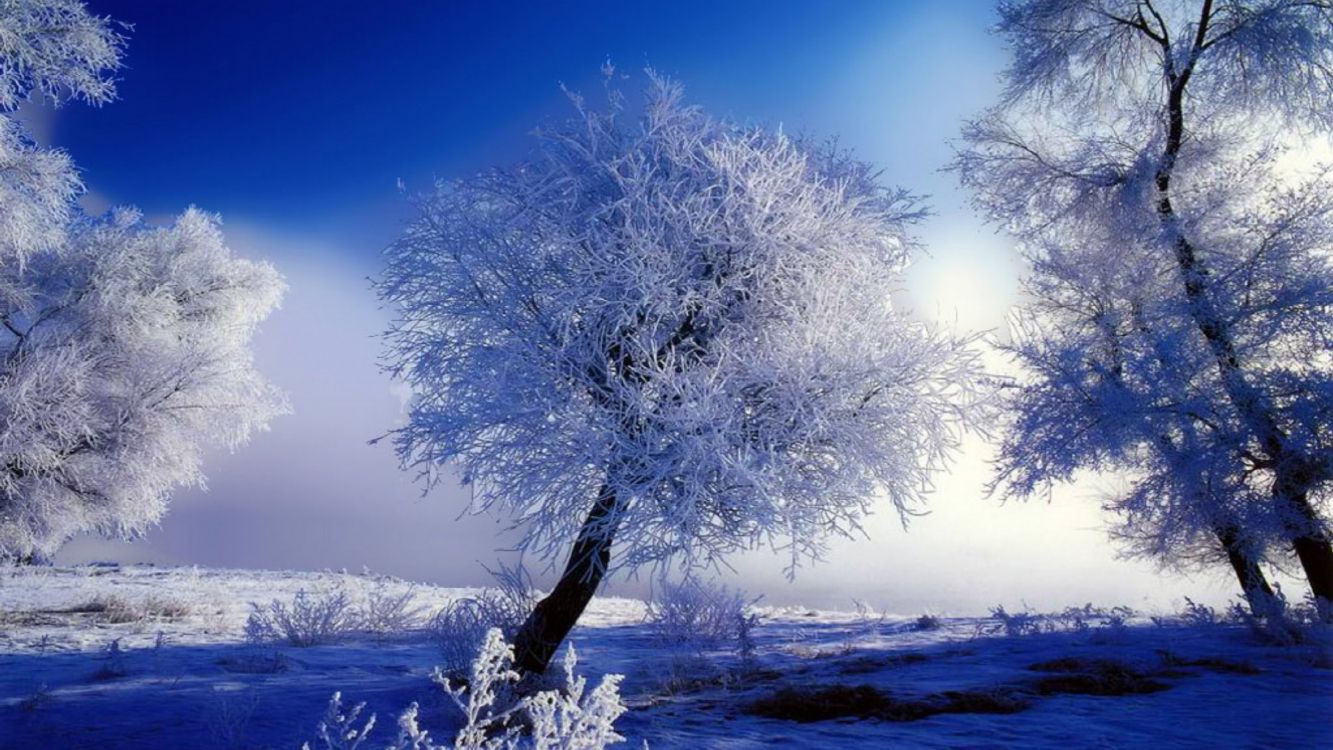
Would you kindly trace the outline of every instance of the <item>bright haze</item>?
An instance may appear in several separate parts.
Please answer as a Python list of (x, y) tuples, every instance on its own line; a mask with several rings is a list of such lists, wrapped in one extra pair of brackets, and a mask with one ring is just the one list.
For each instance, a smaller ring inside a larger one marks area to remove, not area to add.
[[(490, 578), (481, 565), (512, 558), (502, 518), (464, 516), (468, 492), (454, 483), (423, 495), (386, 446), (367, 443), (402, 422), (405, 392), (377, 370), (378, 334), (388, 325), (367, 280), (409, 213), (404, 193), (520, 159), (531, 146), (530, 129), (570, 111), (560, 87), (596, 94), (607, 59), (628, 74), (649, 66), (684, 83), (688, 99), (716, 115), (838, 141), (883, 170), (883, 181), (929, 195), (935, 214), (920, 230), (928, 252), (909, 272), (909, 286), (897, 300), (923, 318), (1005, 337), (1006, 311), (1018, 298), (1019, 265), (1007, 243), (971, 213), (953, 175), (941, 172), (962, 121), (994, 101), (1005, 51), (989, 32), (991, 2), (777, 2), (531, 3), (193, 2), (89, 0), (90, 10), (133, 25), (117, 101), (100, 109), (78, 106), (23, 114), (41, 142), (68, 149), (84, 174), (89, 211), (131, 202), (152, 217), (168, 217), (191, 205), (220, 214), (234, 251), (273, 262), (287, 277), (290, 291), (255, 343), (258, 365), (289, 394), (293, 411), (234, 455), (215, 455), (207, 464), (209, 487), (180, 491), (162, 525), (134, 544), (77, 539), (60, 554), (61, 561), (115, 560), (216, 566), (369, 569), (449, 585), (480, 585)], [(975, 437), (951, 472), (938, 478), (929, 513), (903, 529), (890, 507), (868, 520), (865, 538), (834, 541), (824, 562), (804, 568), (788, 583), (780, 556), (761, 550), (737, 559), (722, 578), (774, 603), (849, 609), (854, 598), (890, 612), (982, 613), (995, 604), (1047, 608), (1089, 602), (1167, 609), (1184, 597), (1221, 603), (1230, 593), (1223, 571), (1184, 578), (1118, 559), (1105, 534), (1098, 498), (1114, 477), (1094, 477), (1056, 492), (1051, 502), (1003, 505), (985, 494), (990, 446)], [(612, 591), (639, 593), (648, 586), (645, 577), (613, 584)]]

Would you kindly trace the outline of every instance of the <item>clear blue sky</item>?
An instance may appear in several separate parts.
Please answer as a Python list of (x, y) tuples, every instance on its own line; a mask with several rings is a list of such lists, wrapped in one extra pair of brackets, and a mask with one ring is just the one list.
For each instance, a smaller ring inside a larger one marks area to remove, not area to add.
[[(691, 97), (716, 113), (842, 136), (873, 157), (887, 157), (866, 129), (893, 130), (870, 102), (889, 99), (912, 80), (937, 81), (943, 54), (965, 63), (985, 43), (990, 4), (968, 1), (928, 3), (888, 0), (823, 2), (686, 0), (675, 2), (483, 2), (479, 0), (422, 0), (293, 2), (268, 0), (90, 0), (93, 11), (133, 24), (118, 102), (100, 109), (70, 106), (60, 113), (55, 139), (74, 153), (90, 184), (116, 201), (134, 202), (150, 214), (174, 212), (189, 203), (290, 228), (321, 228), (379, 239), (374, 227), (398, 211), (397, 179), (419, 188), (436, 176), (456, 176), (521, 156), (532, 126), (565, 110), (558, 84), (595, 92), (601, 63), (608, 58), (626, 72), (650, 65), (687, 83)], [(898, 50), (902, 56), (884, 59), (880, 90), (846, 90), (847, 75), (867, 57)], [(903, 101), (895, 116), (931, 121), (925, 107), (955, 111), (946, 101)], [(990, 80), (959, 80), (935, 95), (963, 100)], [(930, 132), (940, 147), (953, 128)]]
[[(608, 57), (625, 73), (648, 65), (685, 83), (688, 98), (716, 114), (839, 140), (884, 170), (884, 180), (930, 195), (938, 214), (921, 230), (931, 254), (911, 270), (904, 299), (922, 315), (956, 322), (963, 329), (1002, 329), (1018, 276), (1010, 247), (972, 215), (944, 166), (961, 122), (994, 100), (1005, 52), (989, 33), (993, 5), (983, 0), (828, 2), (689, 0), (673, 2), (267, 1), (88, 0), (93, 10), (133, 24), (118, 101), (97, 110), (75, 104), (30, 120), (41, 137), (70, 151), (98, 202), (137, 204), (151, 217), (167, 217), (192, 204), (222, 214), (230, 243), (239, 254), (271, 260), (289, 279), (288, 297), (255, 342), (257, 364), (290, 394), (295, 412), (235, 454), (208, 461), (209, 491), (181, 491), (161, 527), (132, 545), (79, 540), (62, 554), (67, 561), (104, 558), (248, 567), (362, 568), (452, 584), (479, 584), (507, 541), (494, 518), (458, 517), (468, 501), (462, 489), (446, 486), (423, 499), (385, 447), (365, 443), (402, 419), (401, 395), (375, 367), (377, 333), (388, 321), (364, 281), (406, 213), (396, 182), (421, 191), (436, 177), (457, 177), (523, 157), (531, 128), (569, 111), (558, 84), (593, 94), (601, 87), (599, 68)], [(1073, 488), (1052, 504), (1001, 507), (983, 496), (988, 446), (975, 440), (952, 473), (939, 479), (933, 510), (905, 533), (888, 512), (866, 525), (872, 539), (835, 544), (828, 562), (787, 585), (779, 561), (763, 552), (737, 560), (737, 582), (773, 602), (846, 607), (853, 596), (893, 611), (983, 612), (993, 604), (1161, 603), (1183, 591), (1207, 601), (1199, 586), (1117, 561), (1102, 532), (1093, 490)], [(1210, 586), (1214, 600), (1230, 592), (1221, 578)]]

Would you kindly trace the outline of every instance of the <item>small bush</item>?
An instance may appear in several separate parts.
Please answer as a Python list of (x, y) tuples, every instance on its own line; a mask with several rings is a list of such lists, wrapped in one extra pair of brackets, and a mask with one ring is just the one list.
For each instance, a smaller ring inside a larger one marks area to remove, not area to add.
[(224, 657), (217, 659), (215, 663), (227, 672), (242, 674), (275, 674), (287, 671), (290, 667), (290, 663), (285, 655), (276, 650), (257, 648), (251, 651), (245, 651), (233, 657)]
[(1008, 636), (1022, 636), (1035, 634), (1043, 631), (1041, 616), (1026, 609), (1016, 613), (1009, 613), (1001, 604), (991, 610), (991, 618), (996, 624), (989, 632), (1001, 631)]
[(421, 623), (425, 609), (417, 604), (415, 587), (410, 587), (399, 593), (393, 593), (388, 587), (389, 579), (377, 576), (365, 593), (364, 601), (359, 604), (359, 618), (361, 629), (374, 634), (385, 635), (404, 632), (416, 627)]
[(115, 595), (103, 595), (99, 594), (88, 600), (70, 607), (64, 611), (71, 613), (88, 614), (94, 615), (96, 620), (111, 624), (122, 624), (135, 622), (143, 619), (143, 612), (121, 596)]
[(534, 609), (538, 598), (525, 571), (520, 567), (510, 568), (502, 566), (498, 571), (491, 571), (497, 585), (474, 595), (453, 600), (436, 613), (429, 624), (429, 628), (440, 650), (443, 661), (441, 668), (444, 673), (455, 676), (466, 674), (479, 650), (484, 644), (488, 631), (497, 628), (508, 641), (513, 639), (530, 612)]
[(1169, 685), (1151, 678), (1132, 666), (1111, 660), (1095, 659), (1063, 658), (1030, 665), (1030, 670), (1051, 674), (1036, 681), (1033, 686), (1037, 693), (1044, 696), (1066, 694), (1109, 696), (1147, 694), (1170, 689)]
[[(602, 750), (625, 739), (614, 731), (614, 722), (627, 710), (619, 695), (620, 675), (607, 675), (592, 691), (586, 691), (587, 679), (575, 674), (577, 659), (574, 647), (567, 648), (564, 663), (565, 683), (562, 689), (545, 691), (511, 702), (518, 675), (512, 668), (514, 653), (497, 627), (488, 631), (471, 665), (467, 687), (456, 687), (437, 669), (436, 680), (467, 721), (455, 736), (453, 745), (437, 745), (417, 723), (418, 707), (414, 702), (398, 717), (398, 736), (386, 750), (517, 750), (529, 748), (544, 750)], [(323, 750), (359, 750), (368, 740), (376, 724), (375, 714), (361, 721), (365, 703), (344, 709), (341, 693), (334, 693), (317, 731)], [(520, 724), (530, 728), (526, 737), (520, 733)], [(302, 750), (310, 750), (310, 743), (305, 743)]]
[[(397, 588), (392, 584), (397, 580), (387, 576), (375, 576), (351, 583), (343, 577), (317, 591), (300, 590), (289, 603), (276, 599), (265, 605), (251, 602), (251, 612), (245, 627), (246, 640), (253, 644), (285, 643), (300, 647), (333, 643), (350, 636), (365, 634), (381, 637), (386, 635), (408, 633), (423, 625), (424, 608), (418, 605), (415, 587)], [(220, 620), (226, 613), (219, 609), (216, 614)]]
[(1079, 607), (1069, 607), (1057, 613), (1049, 614), (1036, 613), (1025, 607), (1022, 611), (1010, 613), (1001, 604), (991, 609), (991, 623), (984, 623), (978, 626), (978, 633), (988, 635), (1002, 633), (1008, 636), (1022, 636), (1040, 633), (1069, 632), (1087, 633), (1093, 630), (1095, 638), (1104, 639), (1108, 633), (1113, 634), (1121, 630), (1135, 613), (1128, 607), (1099, 608), (1089, 603)]
[(1208, 625), (1215, 625), (1222, 621), (1217, 612), (1213, 607), (1197, 603), (1188, 597), (1184, 598), (1185, 605), (1179, 617), (1182, 624), (1191, 626)]
[(101, 665), (92, 676), (92, 680), (99, 681), (117, 679), (126, 675), (128, 671), (125, 662), (125, 652), (120, 646), (120, 639), (113, 639), (102, 652)]
[(190, 607), (181, 601), (165, 597), (149, 596), (141, 602), (141, 610), (147, 618), (171, 620), (182, 619), (190, 614)]
[(648, 603), (646, 619), (656, 639), (669, 646), (682, 646), (699, 649), (733, 646), (745, 659), (747, 649), (753, 655), (753, 629), (758, 622), (758, 615), (750, 610), (756, 599), (748, 599), (744, 592), (688, 579), (679, 583), (663, 582), (656, 597)]
[(256, 746), (249, 737), (252, 720), (259, 703), (259, 695), (252, 687), (243, 693), (215, 692), (205, 718), (212, 746), (221, 750), (248, 750)]
[(95, 620), (109, 624), (143, 623), (150, 620), (179, 619), (189, 614), (189, 608), (184, 604), (176, 600), (163, 597), (150, 596), (137, 602), (115, 594), (105, 595), (100, 594), (88, 600), (59, 611), (69, 613), (92, 615)]
[(303, 589), (297, 592), (290, 605), (275, 599), (266, 608), (251, 602), (252, 611), (244, 628), (247, 642), (258, 644), (285, 641), (293, 646), (306, 647), (330, 643), (360, 628), (360, 619), (346, 592), (340, 588), (318, 593), (310, 593)]
[(24, 697), (16, 706), (21, 712), (28, 713), (35, 712), (43, 708), (53, 702), (53, 698), (49, 690), (47, 683), (43, 682), (36, 686), (33, 692)]

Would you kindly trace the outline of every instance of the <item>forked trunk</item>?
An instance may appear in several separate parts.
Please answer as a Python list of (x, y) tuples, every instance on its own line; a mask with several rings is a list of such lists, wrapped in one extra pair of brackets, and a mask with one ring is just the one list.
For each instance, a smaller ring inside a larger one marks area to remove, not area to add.
[(538, 603), (521, 627), (515, 639), (516, 670), (525, 675), (541, 674), (545, 671), (556, 651), (572, 629), (596, 592), (605, 575), (609, 563), (611, 546), (616, 529), (618, 500), (615, 490), (605, 484), (600, 491), (598, 498), (583, 525), (561, 577), (554, 589)]

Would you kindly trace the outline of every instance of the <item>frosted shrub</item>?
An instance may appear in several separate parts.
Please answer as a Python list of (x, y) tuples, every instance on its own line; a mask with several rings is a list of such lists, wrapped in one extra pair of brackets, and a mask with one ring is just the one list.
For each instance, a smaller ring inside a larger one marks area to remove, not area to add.
[(123, 597), (114, 594), (108, 595), (99, 594), (86, 602), (74, 606), (72, 611), (94, 613), (100, 621), (111, 624), (122, 624), (135, 622), (143, 619), (143, 613)]
[(482, 591), (475, 595), (452, 600), (433, 617), (429, 627), (440, 649), (443, 660), (441, 669), (447, 674), (457, 675), (466, 674), (476, 654), (483, 644), (489, 630), (497, 627), (508, 640), (514, 638), (526, 617), (535, 607), (537, 596), (523, 568), (502, 567), (494, 574), (496, 586)]
[(1181, 623), (1187, 625), (1213, 625), (1218, 623), (1221, 619), (1214, 607), (1195, 602), (1188, 597), (1184, 597), (1185, 604), (1180, 615)]
[(264, 606), (251, 602), (252, 611), (246, 625), (246, 638), (252, 643), (286, 642), (295, 646), (307, 646), (330, 643), (351, 635), (362, 633), (376, 635), (403, 633), (417, 627), (422, 623), (424, 610), (416, 601), (415, 587), (397, 590), (390, 584), (395, 580), (383, 575), (372, 579), (364, 589), (339, 582), (318, 592), (298, 591), (290, 604), (276, 599)]
[(663, 582), (655, 599), (649, 602), (646, 618), (656, 638), (666, 645), (709, 648), (749, 641), (757, 616), (747, 610), (755, 600), (747, 599), (745, 592), (690, 579), (679, 583)]
[[(386, 750), (600, 750), (625, 739), (614, 731), (614, 722), (627, 710), (619, 695), (620, 675), (607, 675), (591, 692), (586, 690), (586, 678), (574, 674), (578, 656), (571, 645), (564, 660), (565, 684), (561, 690), (543, 691), (511, 703), (512, 689), (521, 676), (513, 669), (514, 653), (499, 628), (489, 629), (470, 668), (469, 687), (456, 687), (437, 669), (435, 679), (464, 716), (465, 722), (450, 745), (437, 745), (418, 723), (418, 705), (413, 703), (398, 717), (398, 735)], [(334, 693), (317, 731), (322, 750), (359, 750), (375, 727), (375, 715), (360, 723), (364, 703), (345, 711), (340, 693)], [(521, 735), (518, 726), (525, 724), (530, 727), (529, 735)], [(311, 744), (305, 743), (302, 750), (311, 750)]]
[(1108, 608), (1096, 607), (1089, 602), (1081, 607), (1068, 607), (1058, 614), (1050, 617), (1060, 629), (1086, 632), (1096, 627), (1108, 628), (1113, 630), (1124, 627), (1129, 619), (1135, 614), (1131, 608), (1120, 606)]
[(1019, 636), (1035, 634), (1042, 631), (1041, 616), (1026, 609), (1020, 612), (1009, 613), (1003, 605), (999, 605), (991, 610), (992, 625), (981, 627), (987, 634), (991, 634), (1002, 631), (1006, 636)]
[(478, 596), (461, 598), (448, 603), (434, 616), (430, 624), (430, 629), (441, 653), (443, 671), (450, 674), (461, 674), (465, 672), (471, 654), (475, 654), (477, 648), (482, 642), (487, 631), (492, 627), (499, 627), (504, 632), (512, 632), (515, 623), (501, 621), (494, 617), (495, 609), (489, 593), (484, 592)]
[[(359, 718), (365, 707), (365, 703), (359, 703), (348, 710), (343, 706), (341, 692), (335, 692), (330, 699), (323, 718), (318, 726), (317, 733), (320, 742), (325, 750), (358, 750), (368, 738), (375, 725), (376, 718), (372, 714), (363, 725), (358, 726)], [(310, 743), (303, 743), (303, 750), (310, 750)]]
[(423, 618), (424, 608), (416, 603), (416, 592), (413, 586), (397, 593), (391, 590), (388, 579), (384, 577), (377, 577), (365, 593), (364, 600), (358, 605), (358, 618), (362, 629), (371, 633), (383, 635), (403, 632), (418, 626)]
[(1115, 632), (1122, 628), (1135, 613), (1131, 608), (1120, 606), (1108, 608), (1096, 607), (1089, 603), (1079, 607), (1069, 607), (1057, 613), (1041, 614), (1026, 608), (1018, 612), (1008, 612), (1001, 604), (991, 609), (991, 623), (984, 623), (977, 628), (979, 633), (989, 635), (1001, 633), (1008, 636), (1020, 636), (1040, 633), (1069, 632), (1087, 633), (1094, 630), (1102, 636), (1109, 632)]
[(359, 629), (361, 623), (357, 612), (346, 592), (340, 588), (319, 593), (310, 593), (303, 589), (297, 592), (290, 605), (275, 599), (264, 607), (251, 602), (252, 611), (245, 627), (246, 640), (252, 643), (269, 643), (284, 640), (292, 646), (305, 647), (329, 643)]
[(596, 750), (625, 740), (614, 729), (614, 723), (626, 710), (619, 694), (620, 675), (608, 675), (590, 692), (585, 694), (586, 678), (575, 675), (574, 670), (578, 660), (572, 644), (567, 649), (564, 662), (565, 686), (563, 690), (553, 690), (540, 692), (523, 702), (523, 707), (531, 722), (533, 747), (543, 750)]

